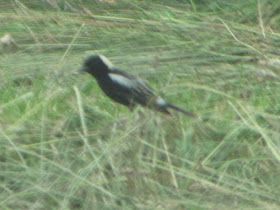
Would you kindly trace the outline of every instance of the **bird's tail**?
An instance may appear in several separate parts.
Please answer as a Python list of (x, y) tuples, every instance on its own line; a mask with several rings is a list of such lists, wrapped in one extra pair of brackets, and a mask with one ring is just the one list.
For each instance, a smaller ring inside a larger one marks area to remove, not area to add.
[(196, 115), (181, 108), (173, 105), (172, 104), (168, 104), (167, 107), (175, 110), (181, 112), (186, 115), (190, 117), (195, 117)]

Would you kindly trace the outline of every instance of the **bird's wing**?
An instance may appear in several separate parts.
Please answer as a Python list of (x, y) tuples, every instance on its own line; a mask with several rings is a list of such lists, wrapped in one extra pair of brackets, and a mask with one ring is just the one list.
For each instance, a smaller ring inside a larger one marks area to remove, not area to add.
[(142, 90), (150, 93), (151, 94), (156, 95), (154, 91), (142, 80), (141, 79), (134, 76), (130, 75), (125, 72), (121, 71), (117, 69), (115, 69), (108, 74), (113, 76), (115, 80), (113, 80), (121, 85), (124, 85), (128, 87), (129, 88), (138, 88), (142, 89)]
[(109, 73), (109, 77), (116, 83), (120, 86), (120, 91), (125, 91), (132, 102), (141, 104), (142, 105), (147, 106), (152, 98), (155, 98), (156, 96), (155, 92), (142, 80), (126, 73), (115, 69), (113, 72)]

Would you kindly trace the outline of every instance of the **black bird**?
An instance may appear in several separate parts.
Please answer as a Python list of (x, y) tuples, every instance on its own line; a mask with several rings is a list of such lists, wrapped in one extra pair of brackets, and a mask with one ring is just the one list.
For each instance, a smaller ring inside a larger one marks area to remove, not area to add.
[(194, 117), (195, 115), (178, 107), (171, 104), (167, 102), (159, 96), (146, 84), (141, 80), (118, 69), (103, 55), (90, 55), (85, 61), (81, 70), (90, 74), (96, 79), (100, 87), (106, 95), (115, 101), (128, 107), (132, 110), (139, 104), (145, 107), (147, 107), (164, 113), (169, 114), (168, 108), (176, 110), (185, 114), (189, 116)]

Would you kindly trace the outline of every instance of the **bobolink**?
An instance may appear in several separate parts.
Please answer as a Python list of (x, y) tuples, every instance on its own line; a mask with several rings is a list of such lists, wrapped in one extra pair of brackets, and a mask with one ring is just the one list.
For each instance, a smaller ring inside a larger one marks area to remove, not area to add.
[(146, 84), (141, 80), (118, 69), (103, 55), (90, 55), (85, 61), (81, 70), (90, 74), (96, 79), (100, 87), (105, 94), (113, 100), (128, 107), (132, 110), (139, 104), (145, 107), (147, 107), (164, 113), (169, 114), (168, 108), (176, 110), (185, 114), (189, 116), (194, 116), (194, 114), (184, 110), (167, 102), (159, 96)]

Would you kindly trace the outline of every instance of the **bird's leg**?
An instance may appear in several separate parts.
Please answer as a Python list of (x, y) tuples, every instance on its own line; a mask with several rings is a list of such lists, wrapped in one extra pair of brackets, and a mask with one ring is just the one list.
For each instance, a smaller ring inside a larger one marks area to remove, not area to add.
[(129, 105), (129, 109), (132, 113), (134, 110), (135, 106), (131, 104)]

